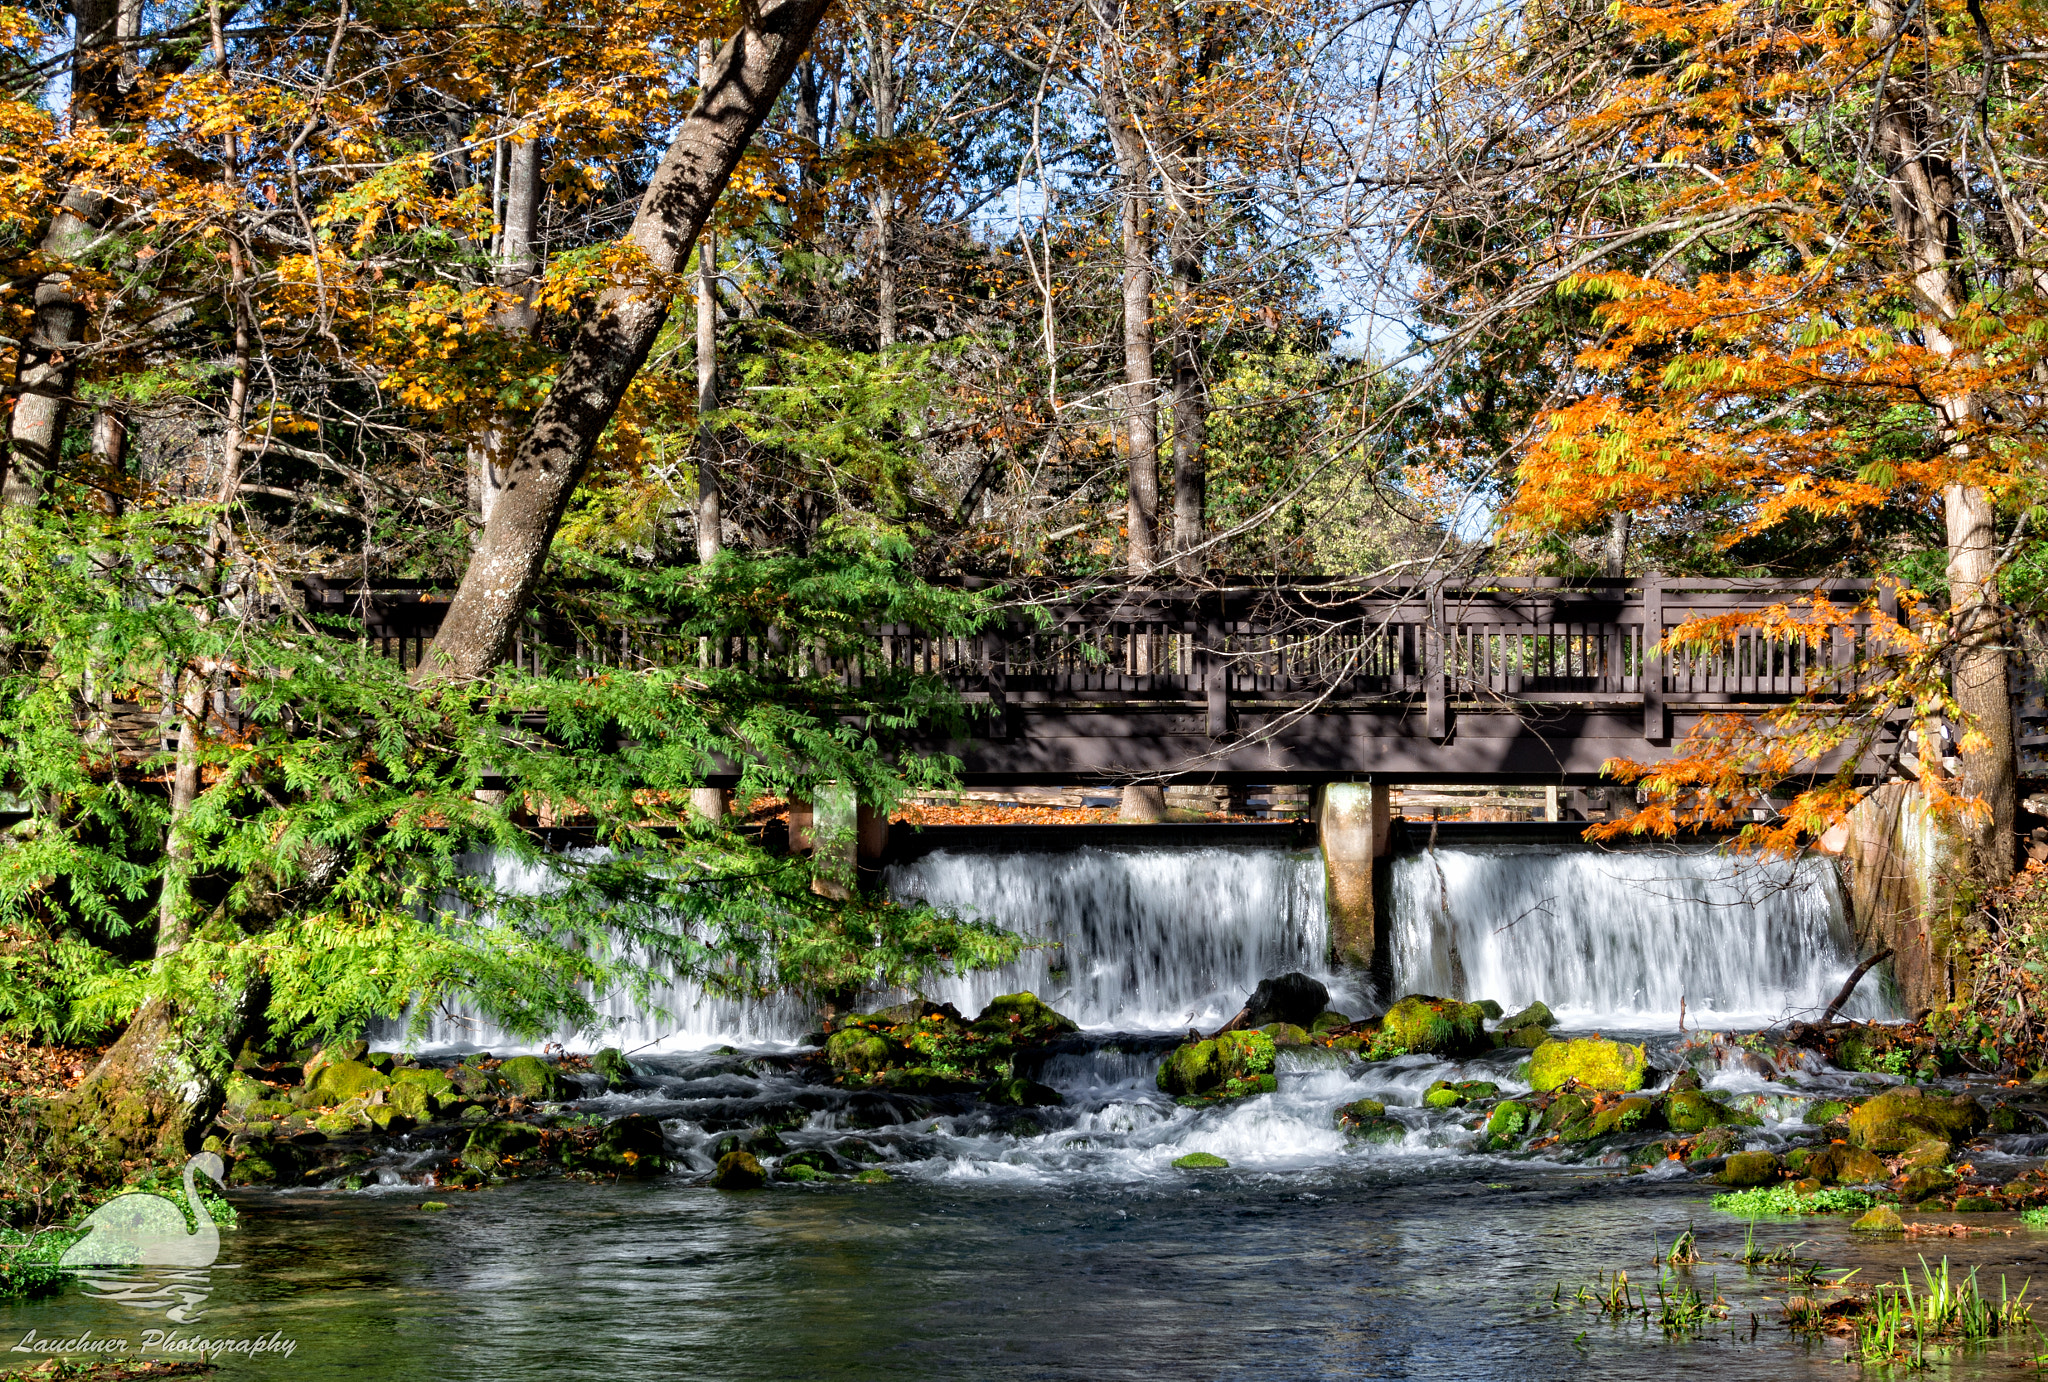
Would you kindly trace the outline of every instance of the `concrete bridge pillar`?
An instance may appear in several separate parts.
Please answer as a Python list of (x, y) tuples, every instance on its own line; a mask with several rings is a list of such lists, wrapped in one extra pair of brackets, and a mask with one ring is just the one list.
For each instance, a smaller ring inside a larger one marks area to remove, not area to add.
[(1318, 814), (1318, 829), (1326, 870), (1326, 901), (1333, 961), (1341, 967), (1370, 970), (1377, 949), (1378, 933), (1374, 899), (1375, 862), (1386, 855), (1390, 824), (1390, 797), (1386, 783), (1326, 783)]
[(790, 841), (791, 851), (812, 853), (812, 890), (820, 895), (843, 900), (852, 897), (862, 869), (878, 866), (887, 848), (889, 827), (887, 814), (859, 801), (852, 787), (830, 782), (821, 786), (811, 803), (791, 802)]

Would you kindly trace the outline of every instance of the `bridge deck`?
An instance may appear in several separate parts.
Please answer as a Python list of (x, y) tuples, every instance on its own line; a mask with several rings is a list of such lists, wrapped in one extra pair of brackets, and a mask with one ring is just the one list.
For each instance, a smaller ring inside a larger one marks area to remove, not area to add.
[[(1872, 598), (1871, 581), (1793, 583), (1647, 576), (1615, 580), (1494, 582), (1485, 587), (1366, 592), (1334, 584), (1147, 591), (1010, 609), (1001, 624), (966, 637), (885, 626), (871, 657), (845, 662), (762, 635), (714, 640), (679, 637), (657, 625), (607, 626), (537, 618), (513, 656), (528, 666), (711, 663), (865, 685), (909, 671), (949, 680), (975, 710), (972, 737), (927, 745), (957, 754), (968, 782), (1070, 781), (1080, 777), (1166, 772), (1216, 780), (1291, 780), (1362, 774), (1416, 781), (1593, 781), (1608, 758), (1658, 759), (1706, 715), (1776, 709), (1802, 696), (1841, 694), (1882, 675), (1867, 613), (1817, 639), (1746, 625), (1710, 648), (1659, 648), (1669, 631), (1696, 617), (1762, 612), (1823, 593), (1844, 612)], [(308, 609), (362, 619), (387, 653), (410, 666), (424, 654), (446, 608), (446, 594), (421, 587), (340, 588), (308, 583)], [(1878, 605), (1891, 613), (1889, 587), (1875, 590)]]

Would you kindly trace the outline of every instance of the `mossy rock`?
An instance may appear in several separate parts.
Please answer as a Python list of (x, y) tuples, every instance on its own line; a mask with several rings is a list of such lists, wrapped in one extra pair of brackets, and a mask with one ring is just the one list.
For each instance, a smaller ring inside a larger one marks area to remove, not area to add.
[(1948, 1166), (1952, 1159), (1953, 1149), (1948, 1142), (1938, 1137), (1929, 1136), (1912, 1144), (1900, 1154), (1899, 1170), (1902, 1175), (1921, 1170), (1937, 1170)]
[(1079, 1031), (1078, 1024), (1058, 1013), (1029, 991), (995, 997), (971, 1024), (974, 1030), (985, 1035), (1007, 1035), (1018, 1043), (1039, 1043)]
[(1657, 1127), (1656, 1101), (1647, 1096), (1622, 1100), (1600, 1109), (1594, 1114), (1589, 1136), (1600, 1137)]
[(592, 1069), (603, 1081), (607, 1092), (619, 1092), (630, 1087), (635, 1077), (632, 1067), (620, 1048), (603, 1048), (591, 1060)]
[(1313, 1020), (1308, 1029), (1312, 1035), (1321, 1035), (1326, 1032), (1349, 1025), (1351, 1020), (1346, 1015), (1333, 1011), (1324, 1011)]
[(1497, 1001), (1489, 999), (1480, 999), (1474, 1005), (1480, 1008), (1484, 1017), (1490, 1021), (1499, 1021), (1503, 1015), (1503, 1008)]
[(1161, 1090), (1184, 1099), (1214, 1099), (1242, 1097), (1275, 1089), (1276, 1049), (1272, 1038), (1262, 1031), (1226, 1031), (1213, 1040), (1184, 1043), (1166, 1056), (1155, 1080)]
[(348, 1113), (337, 1110), (320, 1115), (313, 1122), (314, 1129), (327, 1137), (336, 1137), (345, 1136), (356, 1130), (359, 1125), (357, 1118)]
[(572, 1168), (607, 1175), (644, 1177), (660, 1173), (666, 1165), (666, 1144), (657, 1119), (633, 1113), (607, 1124), (591, 1147), (569, 1159)]
[(1982, 1195), (1966, 1195), (1958, 1198), (1953, 1207), (1956, 1213), (1987, 1213), (2003, 1211), (2006, 1207), (1998, 1197)]
[(713, 1187), (723, 1190), (745, 1190), (758, 1189), (765, 1185), (767, 1177), (758, 1159), (744, 1150), (736, 1150), (722, 1157), (713, 1171), (710, 1182)]
[(324, 1104), (339, 1104), (368, 1092), (389, 1087), (391, 1078), (367, 1064), (349, 1060), (333, 1060), (319, 1066), (307, 1086), (317, 1101)]
[(1849, 1141), (1875, 1153), (1901, 1152), (1913, 1144), (1934, 1136), (1951, 1143), (1983, 1129), (1989, 1123), (1982, 1107), (1966, 1095), (1951, 1097), (1927, 1094), (1917, 1088), (1908, 1086), (1879, 1093), (1848, 1114)]
[(1498, 1095), (1498, 1085), (1487, 1081), (1460, 1081), (1452, 1086), (1469, 1101), (1490, 1100)]
[(253, 1121), (260, 1120), (267, 1120), (273, 1117), (289, 1116), (299, 1111), (298, 1105), (287, 1100), (277, 1099), (260, 1099), (248, 1105), (241, 1111), (245, 1119)]
[(321, 1070), (334, 1062), (365, 1063), (364, 1058), (368, 1053), (368, 1043), (362, 1040), (333, 1043), (313, 1053), (303, 1061), (303, 1082), (309, 1086), (315, 1083)]
[(878, 1073), (896, 1064), (900, 1064), (907, 1054), (907, 1049), (886, 1035), (865, 1028), (848, 1026), (832, 1033), (827, 1039), (825, 1050), (827, 1060), (835, 1069), (853, 1073)]
[(1874, 1154), (1861, 1148), (1845, 1145), (1831, 1149), (1835, 1152), (1829, 1171), (1829, 1178), (1838, 1184), (1867, 1184), (1887, 1180), (1889, 1173), (1886, 1163)]
[(468, 1058), (447, 1070), (445, 1074), (455, 1089), (465, 1098), (474, 1099), (489, 1097), (493, 1090), (495, 1082), (491, 1072), (484, 1069), (480, 1063), (481, 1057)]
[(989, 1087), (985, 1096), (990, 1103), (1020, 1107), (1056, 1107), (1064, 1104), (1064, 1098), (1058, 1090), (1037, 1081), (1020, 1076), (1014, 1076), (1007, 1080), (999, 1080)]
[(1768, 1151), (1759, 1150), (1734, 1153), (1728, 1156), (1720, 1176), (1721, 1184), (1741, 1188), (1775, 1184), (1784, 1179), (1785, 1167), (1776, 1155)]
[(829, 1173), (821, 1172), (806, 1164), (801, 1163), (784, 1167), (777, 1167), (776, 1178), (786, 1182), (803, 1183), (830, 1179)]
[(1708, 1130), (1695, 1138), (1687, 1158), (1689, 1163), (1698, 1163), (1733, 1153), (1739, 1146), (1741, 1135), (1734, 1127), (1725, 1126)]
[(1698, 1089), (1672, 1091), (1664, 1100), (1664, 1120), (1672, 1130), (1683, 1133), (1697, 1133), (1716, 1126), (1743, 1124), (1753, 1124), (1758, 1120), (1740, 1114)]
[(2004, 1104), (1996, 1104), (1987, 1111), (1987, 1126), (1989, 1131), (2004, 1134), (2012, 1134), (2027, 1130), (2033, 1120), (2020, 1111)]
[(894, 1178), (885, 1170), (878, 1168), (869, 1168), (853, 1174), (852, 1180), (856, 1183), (865, 1184), (883, 1184), (890, 1183)]
[(1384, 1118), (1386, 1109), (1384, 1103), (1371, 1099), (1361, 1099), (1344, 1105), (1335, 1110), (1334, 1121), (1338, 1129), (1347, 1131)]
[(1485, 1144), (1489, 1150), (1502, 1150), (1515, 1144), (1534, 1120), (1534, 1111), (1516, 1099), (1506, 1099), (1491, 1111), (1483, 1130)]
[(1527, 1049), (1534, 1049), (1554, 1040), (1543, 1028), (1536, 1026), (1524, 1026), (1496, 1032), (1494, 1036), (1498, 1044), (1503, 1047)]
[(1175, 1159), (1171, 1163), (1174, 1168), (1186, 1170), (1219, 1169), (1227, 1169), (1230, 1164), (1225, 1158), (1208, 1153), (1194, 1152)]
[(559, 1096), (562, 1079), (560, 1073), (553, 1064), (534, 1056), (520, 1056), (505, 1061), (498, 1067), (496, 1074), (499, 1081), (513, 1094), (529, 1100), (553, 1100)]
[(1809, 1126), (1822, 1126), (1845, 1119), (1855, 1106), (1849, 1102), (1840, 1100), (1827, 1100), (1816, 1102), (1809, 1106), (1802, 1118), (1802, 1122)]
[(1440, 1080), (1431, 1085), (1425, 1092), (1423, 1098), (1424, 1105), (1431, 1108), (1442, 1109), (1458, 1107), (1466, 1102), (1465, 1097), (1458, 1089), (1449, 1082)]
[(543, 1140), (543, 1130), (533, 1125), (517, 1122), (491, 1122), (475, 1128), (468, 1137), (463, 1154), (464, 1161), (480, 1168), (492, 1167), (505, 1158), (517, 1158), (539, 1147)]
[(1478, 1005), (1420, 995), (1403, 997), (1380, 1019), (1380, 1044), (1400, 1047), (1411, 1054), (1426, 1053), (1459, 1058), (1492, 1048), (1493, 1042), (1484, 1029), (1483, 1013)]
[(1872, 1233), (1904, 1233), (1905, 1223), (1897, 1211), (1889, 1206), (1881, 1205), (1873, 1208), (1850, 1224), (1851, 1232)]
[(1502, 1031), (1531, 1027), (1547, 1029), (1557, 1024), (1557, 1019), (1545, 1003), (1537, 1000), (1523, 1009), (1497, 1022), (1497, 1030)]
[(1584, 1038), (1567, 1041), (1550, 1041), (1536, 1048), (1531, 1056), (1528, 1080), (1533, 1090), (1544, 1093), (1575, 1083), (1584, 1088), (1627, 1093), (1641, 1089), (1649, 1065), (1644, 1047), (1597, 1038)]
[(299, 1162), (296, 1154), (289, 1144), (275, 1143), (256, 1149), (245, 1150), (235, 1157), (227, 1178), (230, 1186), (289, 1186), (297, 1183), (300, 1177)]
[(1369, 1049), (1372, 1044), (1372, 1037), (1359, 1033), (1353, 1033), (1331, 1039), (1327, 1044), (1330, 1050), (1344, 1052), (1363, 1052)]
[(230, 1073), (224, 1085), (225, 1107), (236, 1112), (244, 1112), (252, 1103), (269, 1100), (273, 1092), (270, 1087), (237, 1070)]
[(1580, 1094), (1564, 1093), (1553, 1099), (1545, 1109), (1542, 1124), (1543, 1130), (1564, 1135), (1566, 1130), (1575, 1126), (1590, 1126), (1594, 1111), (1592, 1100)]
[(1277, 1047), (1303, 1047), (1311, 1044), (1309, 1031), (1297, 1025), (1281, 1022), (1266, 1025), (1259, 1029), (1273, 1040)]
[(1946, 1168), (1927, 1168), (1907, 1174), (1896, 1189), (1901, 1203), (1911, 1204), (1946, 1193), (1956, 1185), (1956, 1176)]

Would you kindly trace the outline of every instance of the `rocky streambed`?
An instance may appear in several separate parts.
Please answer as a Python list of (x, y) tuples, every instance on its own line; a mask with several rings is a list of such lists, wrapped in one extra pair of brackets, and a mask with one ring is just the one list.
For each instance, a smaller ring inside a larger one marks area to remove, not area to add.
[(1410, 994), (1369, 1019), (1331, 1011), (1320, 983), (1293, 974), (1263, 983), (1225, 1031), (1179, 1035), (1088, 1033), (1031, 994), (1001, 996), (972, 1017), (926, 1002), (851, 1017), (803, 1047), (632, 1058), (620, 1052), (416, 1059), (351, 1045), (237, 1070), (210, 1146), (229, 1157), (231, 1184), (283, 1188), (461, 1190), (548, 1176), (600, 1181), (658, 1178), (730, 1189), (960, 1175), (1143, 1178), (1228, 1171), (1343, 1174), (1394, 1158), (1477, 1157), (1588, 1167), (1651, 1178), (1701, 1178), (1729, 1188), (1788, 1185), (1796, 1195), (1854, 1186), (1870, 1201), (1966, 1214), (2048, 1204), (2048, 1184), (2036, 1168), (2048, 1146), (2048, 1086), (1926, 1069), (1907, 1028), (1851, 1024), (1767, 1032), (1640, 1035), (1564, 1032), (1543, 1003), (1507, 1015), (1497, 1005)]

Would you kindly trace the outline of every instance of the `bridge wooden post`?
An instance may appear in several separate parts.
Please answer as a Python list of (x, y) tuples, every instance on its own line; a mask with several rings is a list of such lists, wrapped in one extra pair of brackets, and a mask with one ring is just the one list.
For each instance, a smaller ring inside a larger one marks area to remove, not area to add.
[(1643, 604), (1642, 653), (1639, 678), (1644, 714), (1644, 738), (1651, 743), (1663, 744), (1669, 738), (1664, 692), (1665, 659), (1658, 646), (1664, 637), (1663, 594), (1661, 576), (1646, 572), (1642, 579)]
[(1446, 620), (1442, 585), (1438, 584), (1430, 589), (1424, 654), (1426, 737), (1440, 741), (1449, 737), (1447, 652), (1446, 645)]
[(1220, 614), (1205, 617), (1202, 623), (1201, 643), (1197, 646), (1194, 669), (1198, 675), (1206, 697), (1206, 734), (1213, 739), (1220, 739), (1228, 734), (1230, 726), (1229, 685), (1229, 660), (1224, 654), (1225, 626)]

